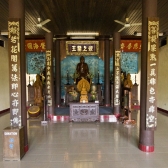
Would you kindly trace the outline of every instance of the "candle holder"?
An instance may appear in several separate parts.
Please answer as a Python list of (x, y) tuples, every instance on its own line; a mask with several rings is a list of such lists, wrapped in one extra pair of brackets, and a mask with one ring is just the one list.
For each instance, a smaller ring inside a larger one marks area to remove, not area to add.
[(30, 73), (29, 75), (29, 84), (26, 86), (31, 86), (30, 81)]
[(137, 85), (136, 80), (136, 73), (135, 75), (135, 84), (133, 85)]
[(69, 83), (69, 73), (67, 69), (67, 85), (71, 85)]
[(100, 84), (99, 81), (99, 69), (98, 72), (98, 84), (97, 82), (98, 86)]

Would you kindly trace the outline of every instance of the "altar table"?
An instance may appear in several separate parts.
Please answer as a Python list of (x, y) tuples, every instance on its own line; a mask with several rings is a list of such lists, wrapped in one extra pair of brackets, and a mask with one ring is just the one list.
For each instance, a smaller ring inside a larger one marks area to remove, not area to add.
[(98, 121), (99, 119), (99, 103), (92, 103), (94, 102), (90, 103), (91, 102), (87, 103), (69, 103), (70, 109), (70, 121), (79, 122), (89, 122)]

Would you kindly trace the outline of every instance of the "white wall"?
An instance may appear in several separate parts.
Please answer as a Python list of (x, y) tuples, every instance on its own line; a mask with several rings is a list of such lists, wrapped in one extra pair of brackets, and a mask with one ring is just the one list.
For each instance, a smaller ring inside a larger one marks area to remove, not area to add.
[(159, 58), (158, 75), (158, 97), (157, 95), (158, 99), (157, 106), (162, 109), (167, 110), (168, 110), (168, 44), (160, 48), (159, 53)]
[(138, 85), (138, 103), (140, 106), (140, 84), (141, 70), (141, 52), (139, 52), (138, 59), (138, 72), (139, 73), (135, 74), (131, 74), (131, 79), (133, 84), (135, 84), (135, 75), (136, 75), (136, 82)]
[(10, 107), (9, 94), (9, 69), (8, 52), (8, 42), (6, 38), (0, 36), (1, 41), (2, 40), (5, 40), (5, 47), (0, 47), (0, 111), (7, 109)]
[[(5, 128), (10, 126), (10, 113), (6, 113), (8, 114), (1, 115), (0, 118), (0, 133), (2, 133), (2, 132), (4, 129)], [(1, 134), (1, 135), (2, 135), (3, 134)]]

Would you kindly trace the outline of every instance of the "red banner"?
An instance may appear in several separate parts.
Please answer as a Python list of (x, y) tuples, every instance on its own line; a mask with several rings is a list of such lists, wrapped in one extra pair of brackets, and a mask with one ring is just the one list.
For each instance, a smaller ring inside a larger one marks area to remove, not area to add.
[(121, 40), (121, 52), (140, 52), (141, 50), (141, 40)]
[(25, 51), (28, 52), (41, 52), (46, 50), (45, 41), (46, 40), (25, 40)]

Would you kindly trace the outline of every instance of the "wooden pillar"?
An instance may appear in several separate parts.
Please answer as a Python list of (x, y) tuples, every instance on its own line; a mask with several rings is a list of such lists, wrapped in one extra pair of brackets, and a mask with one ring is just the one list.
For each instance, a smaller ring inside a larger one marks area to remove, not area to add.
[(120, 95), (121, 89), (121, 59), (120, 42), (120, 34), (119, 32), (115, 32), (113, 36), (113, 78), (114, 76), (113, 82), (114, 80), (113, 89), (113, 105), (114, 109), (113, 107), (114, 115), (115, 113), (116, 117), (119, 117), (121, 112), (120, 113), (121, 109), (121, 99), (120, 97), (121, 93)]
[(47, 106), (48, 118), (52, 119), (52, 118), (54, 114), (54, 104), (55, 106), (54, 98), (53, 77), (53, 35), (50, 31), (50, 33), (46, 33), (45, 37), (46, 43), (46, 92)]
[(55, 82), (56, 98), (56, 107), (60, 107), (61, 105), (61, 72), (60, 63), (61, 65), (60, 60), (60, 40), (56, 40), (55, 43), (55, 51), (56, 49), (55, 54), (56, 52), (55, 57), (55, 73), (56, 71), (55, 76)]
[[(19, 96), (22, 96), (20, 97), (21, 107), (21, 124), (24, 128), (24, 149), (26, 153), (28, 150), (28, 145), (27, 128), (27, 117), (26, 100), (26, 66), (25, 49), (25, 7), (24, 0), (9, 0), (9, 19), (12, 18), (12, 19), (17, 18), (15, 19), (20, 19), (20, 44), (19, 42), (20, 57), (18, 61), (20, 62), (20, 70), (20, 91)], [(9, 47), (9, 54), (11, 50)], [(10, 107), (11, 109), (12, 111), (12, 107)], [(11, 115), (12, 117), (12, 112)], [(10, 75), (12, 75), (11, 73)]]
[(147, 68), (148, 54), (147, 56), (148, 48), (148, 17), (156, 17), (157, 13), (157, 0), (142, 0), (142, 41), (141, 60), (141, 89), (140, 104), (141, 102), (140, 109), (140, 132), (139, 145), (139, 149), (145, 152), (153, 152), (154, 150), (154, 130), (147, 130), (146, 127), (146, 114), (147, 110), (146, 105), (148, 104), (147, 95), (147, 87), (148, 83), (147, 78)]
[(104, 68), (105, 66), (104, 77), (104, 105), (106, 106), (110, 106), (110, 43), (109, 39), (106, 39), (105, 42), (105, 63)]

